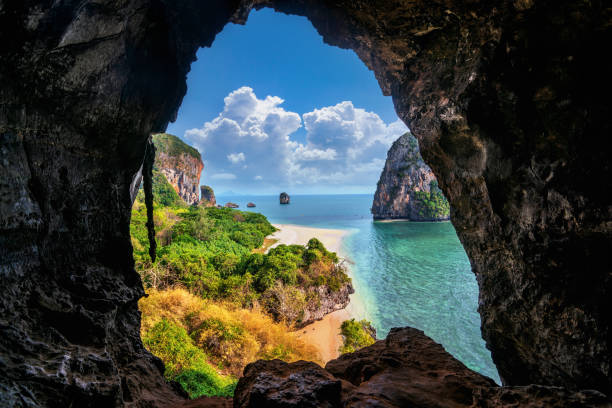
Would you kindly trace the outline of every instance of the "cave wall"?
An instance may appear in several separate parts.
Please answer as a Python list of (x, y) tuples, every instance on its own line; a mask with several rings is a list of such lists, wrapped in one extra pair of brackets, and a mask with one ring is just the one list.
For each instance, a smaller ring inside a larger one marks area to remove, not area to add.
[(0, 395), (11, 405), (61, 405), (61, 401), (135, 406), (164, 405), (182, 397), (163, 383), (161, 363), (141, 347), (137, 301), (144, 291), (133, 266), (129, 236), (130, 182), (140, 167), (149, 133), (162, 131), (175, 115), (186, 89), (185, 78), (198, 46), (209, 46), (227, 21), (244, 22), (251, 7), (267, 7), (308, 17), (327, 43), (354, 50), (375, 74), (384, 93), (392, 96), (398, 113), (419, 140), (423, 157), (434, 171), (452, 208), (452, 221), (467, 252), (479, 284), (483, 335), (506, 385), (538, 383), (611, 392), (610, 345), (611, 217), (608, 137), (611, 129), (610, 64), (602, 57), (612, 40), (612, 10), (602, 1), (369, 1), (293, 0), (277, 1), (63, 0), (0, 1), (0, 274), (4, 291), (0, 304)]

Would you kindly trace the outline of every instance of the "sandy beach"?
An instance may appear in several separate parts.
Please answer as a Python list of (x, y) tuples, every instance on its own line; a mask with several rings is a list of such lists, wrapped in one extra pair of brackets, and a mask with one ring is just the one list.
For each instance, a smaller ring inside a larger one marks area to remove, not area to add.
[[(319, 349), (322, 360), (325, 363), (339, 356), (339, 349), (342, 345), (342, 337), (340, 333), (341, 324), (345, 320), (363, 315), (362, 311), (363, 307), (357, 295), (353, 294), (347, 308), (328, 314), (324, 318), (297, 331), (298, 337), (309, 343), (314, 345)], [(305, 245), (309, 239), (315, 237), (321, 241), (327, 249), (337, 253), (340, 258), (347, 258), (342, 249), (342, 241), (350, 232), (346, 230), (316, 228), (287, 224), (273, 224), (279, 230), (269, 237), (278, 240), (272, 247), (282, 244), (290, 245), (292, 244)]]

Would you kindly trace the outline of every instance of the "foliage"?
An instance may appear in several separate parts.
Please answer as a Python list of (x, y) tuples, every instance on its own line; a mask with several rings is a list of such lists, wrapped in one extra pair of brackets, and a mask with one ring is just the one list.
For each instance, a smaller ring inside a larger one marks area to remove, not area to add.
[(300, 341), (291, 333), (289, 325), (300, 321), (307, 306), (320, 302), (318, 288), (324, 284), (333, 291), (339, 290), (349, 279), (336, 254), (328, 251), (318, 239), (311, 239), (306, 246), (294, 245), (280, 245), (265, 254), (264, 241), (269, 247), (273, 242), (264, 238), (276, 230), (263, 215), (226, 208), (188, 206), (181, 200), (162, 174), (156, 171), (153, 178), (154, 202), (153, 215), (157, 240), (156, 262), (152, 263), (148, 253), (149, 245), (146, 226), (146, 209), (140, 192), (133, 206), (130, 228), (136, 269), (140, 274), (149, 297), (140, 301), (142, 316), (141, 334), (146, 347), (166, 363), (166, 377), (179, 382), (193, 398), (202, 395), (232, 395), (236, 377), (240, 375), (246, 364), (255, 360), (279, 358), (289, 362), (303, 359), (321, 362), (315, 348)]
[(448, 218), (450, 215), (450, 205), (440, 189), (436, 180), (430, 181), (430, 192), (420, 191), (416, 191), (412, 193), (416, 207), (417, 205), (419, 217), (423, 219), (433, 219)]
[(343, 321), (341, 328), (341, 333), (344, 339), (343, 344), (339, 350), (342, 354), (356, 351), (364, 347), (371, 345), (376, 341), (375, 336), (375, 331), (370, 322), (366, 320), (356, 321), (353, 319)]
[(179, 382), (192, 398), (203, 396), (232, 396), (237, 381), (232, 377), (219, 374), (207, 361), (207, 356), (204, 351), (196, 346), (184, 327), (164, 318), (142, 334), (143, 343), (147, 349), (164, 361), (165, 365), (165, 378)]
[[(228, 377), (223, 381), (216, 383), (201, 374), (189, 374), (197, 367), (197, 372), (207, 374), (201, 363), (205, 360), (208, 367), (218, 367), (221, 372), (239, 377), (245, 365), (258, 359), (268, 359), (279, 358), (285, 361), (309, 360), (321, 363), (319, 355), (313, 346), (302, 341), (284, 324), (274, 322), (271, 317), (256, 308), (244, 309), (227, 302), (204, 300), (182, 289), (176, 288), (162, 291), (150, 290), (147, 297), (140, 300), (139, 305), (142, 315), (141, 334), (146, 347), (165, 362), (167, 378), (179, 380), (183, 378), (206, 378), (205, 384), (214, 384), (216, 392), (222, 393), (231, 382)], [(192, 382), (189, 387), (195, 387)]]
[(171, 156), (179, 156), (182, 154), (187, 154), (201, 161), (201, 154), (194, 148), (185, 143), (179, 137), (166, 133), (152, 134), (153, 141), (157, 151), (165, 153)]
[(298, 324), (303, 316), (303, 309), (309, 304), (316, 304), (320, 301), (318, 292), (313, 288), (326, 285), (333, 291), (339, 291), (344, 284), (350, 281), (336, 254), (328, 251), (319, 240), (312, 238), (306, 246), (294, 245), (280, 245), (269, 250), (268, 254), (256, 250), (264, 244), (265, 237), (276, 230), (260, 213), (244, 212), (228, 208), (173, 206), (156, 205), (154, 211), (157, 245), (157, 262), (151, 263), (148, 253), (148, 241), (146, 227), (146, 208), (138, 198), (133, 207), (131, 230), (136, 266), (146, 287), (161, 289), (179, 285), (204, 298), (230, 301), (244, 307), (249, 307), (258, 302), (279, 321)]

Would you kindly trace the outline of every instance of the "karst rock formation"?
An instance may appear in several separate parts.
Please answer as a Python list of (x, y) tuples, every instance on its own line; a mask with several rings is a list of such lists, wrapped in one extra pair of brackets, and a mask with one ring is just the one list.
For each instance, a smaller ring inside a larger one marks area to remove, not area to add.
[[(136, 302), (145, 293), (134, 267), (129, 232), (130, 186), (142, 165), (150, 133), (162, 132), (175, 116), (186, 90), (186, 75), (199, 47), (212, 45), (215, 37), (228, 22), (245, 23), (251, 8), (270, 7), (282, 12), (306, 16), (328, 44), (353, 50), (378, 79), (382, 92), (393, 97), (396, 111), (418, 140), (423, 159), (433, 171), (451, 207), (451, 218), (479, 283), (482, 332), (505, 386), (482, 391), (505, 402), (513, 390), (561, 389), (568, 397), (589, 390), (610, 395), (612, 390), (610, 337), (612, 222), (609, 136), (612, 132), (612, 64), (606, 55), (612, 42), (612, 10), (604, 1), (534, 0), (463, 1), (221, 0), (18, 1), (0, 0), (0, 279), (0, 395), (4, 406), (168, 406), (181, 402), (185, 395), (162, 379), (163, 364), (143, 348), (139, 335), (140, 317)], [(318, 368), (302, 367), (320, 381), (313, 389), (337, 391), (337, 374)], [(389, 370), (387, 380), (406, 390), (411, 379)], [(355, 407), (362, 392), (350, 395)]]
[(374, 219), (380, 220), (399, 219), (414, 221), (444, 221), (449, 219), (450, 211), (448, 203), (439, 188), (437, 180), (431, 169), (424, 163), (418, 148), (418, 142), (412, 134), (407, 132), (395, 141), (389, 150), (385, 164), (378, 182), (371, 209)]

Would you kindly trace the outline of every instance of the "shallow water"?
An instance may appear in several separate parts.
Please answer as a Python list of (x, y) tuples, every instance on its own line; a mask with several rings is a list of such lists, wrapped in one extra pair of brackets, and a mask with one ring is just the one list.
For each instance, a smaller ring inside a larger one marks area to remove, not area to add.
[[(292, 195), (290, 205), (280, 205), (277, 196), (220, 196), (217, 201), (222, 204), (228, 201), (239, 203), (240, 209), (261, 212), (273, 223), (283, 223), (325, 228), (349, 229), (352, 233), (344, 240), (344, 249), (350, 260), (354, 286), (364, 304), (366, 318), (372, 322), (379, 338), (384, 338), (392, 327), (411, 326), (422, 330), (468, 367), (500, 382), (496, 369), (481, 337), (480, 326), (480, 317), (477, 312), (478, 298), (478, 287), (467, 257), (451, 223), (373, 222), (369, 211), (372, 203), (372, 195)], [(250, 201), (256, 203), (257, 208), (247, 209), (245, 204)]]

